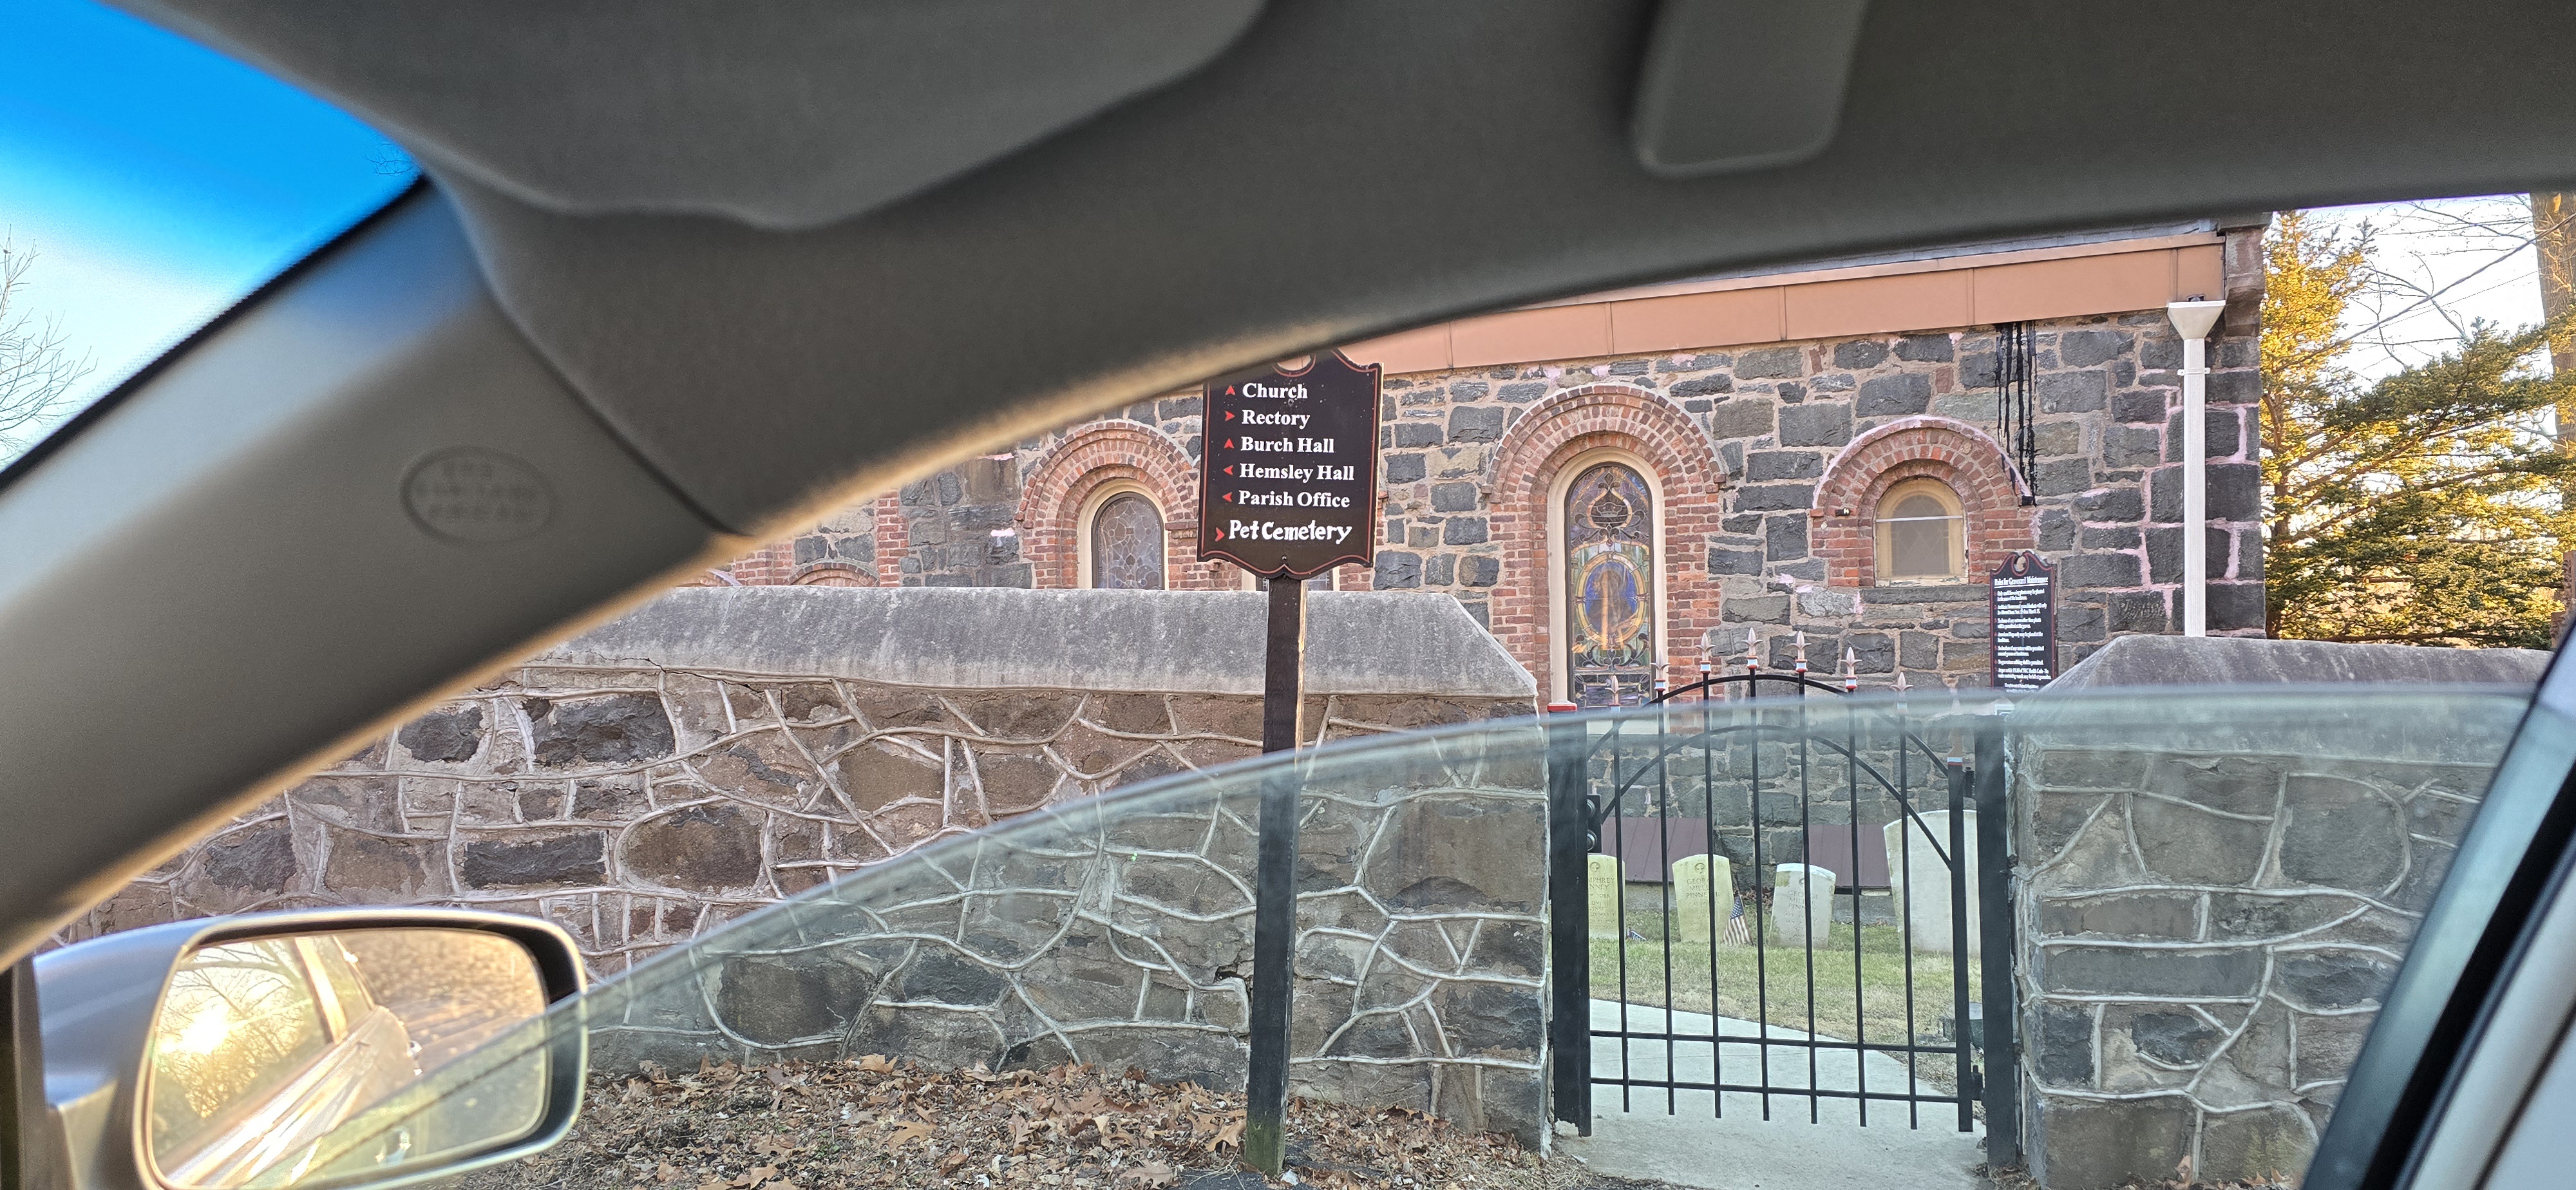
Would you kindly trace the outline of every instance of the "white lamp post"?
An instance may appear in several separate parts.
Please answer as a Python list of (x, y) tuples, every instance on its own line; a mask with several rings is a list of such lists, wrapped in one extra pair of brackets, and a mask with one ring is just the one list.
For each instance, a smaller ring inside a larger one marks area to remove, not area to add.
[(2226, 302), (2194, 300), (2168, 303), (2168, 316), (2183, 341), (2183, 407), (2181, 423), (2183, 439), (2182, 513), (2183, 553), (2183, 635), (2197, 637), (2206, 635), (2207, 560), (2206, 555), (2206, 421), (2207, 340)]

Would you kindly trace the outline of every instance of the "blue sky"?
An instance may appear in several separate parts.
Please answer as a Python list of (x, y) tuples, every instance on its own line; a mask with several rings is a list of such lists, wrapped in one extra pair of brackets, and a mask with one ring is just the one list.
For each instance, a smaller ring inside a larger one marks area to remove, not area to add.
[(75, 352), (91, 355), (96, 366), (73, 395), (75, 406), (86, 404), (257, 285), (377, 207), (409, 183), (397, 149), (366, 125), (270, 77), (139, 21), (83, 0), (2, 0), (8, 9), (9, 65), (0, 75), (0, 235), (37, 258), (17, 299), (40, 318), (57, 322)]

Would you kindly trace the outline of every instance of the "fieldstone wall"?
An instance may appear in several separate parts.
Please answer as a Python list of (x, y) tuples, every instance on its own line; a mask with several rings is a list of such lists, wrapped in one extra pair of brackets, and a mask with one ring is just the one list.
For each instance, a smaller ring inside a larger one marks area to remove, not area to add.
[[(1143, 782), (1252, 757), (1259, 751), (1261, 594), (741, 587), (679, 590), (443, 704), (269, 802), (111, 898), (64, 934), (65, 941), (183, 917), (349, 903), (462, 905), (546, 917), (570, 931), (602, 977), (824, 883), (876, 868), (888, 889), (936, 869), (888, 862), (1006, 820)], [(1182, 819), (1116, 824), (1125, 852), (1024, 859), (982, 874), (994, 919), (956, 889), (906, 912), (871, 915), (855, 973), (755, 974), (741, 967), (720, 1000), (738, 1019), (692, 1039), (740, 1055), (818, 1052), (820, 1012), (844, 1049), (993, 1062), (1078, 1056), (1227, 1085), (1223, 1055), (1238, 1055), (1250, 924), (1250, 807), (1201, 800)], [(1535, 773), (1310, 803), (1301, 1057), (1371, 1068), (1340, 1093), (1534, 1129), (1542, 951), (1543, 785)], [(1535, 712), (1533, 683), (1451, 599), (1318, 594), (1310, 606), (1307, 735), (1317, 741)], [(1528, 1087), (1502, 1091), (1479, 1071), (1516, 1069)]]
[[(1074, 1059), (1234, 1091), (1244, 1086), (1258, 804), (1256, 782), (1198, 783), (1120, 813), (1079, 802), (1002, 837), (963, 840), (799, 901), (636, 975), (632, 994), (603, 1004), (614, 1025), (593, 1034), (609, 1062), (655, 1061), (692, 1068), (706, 1052), (756, 1058), (900, 1054), (947, 1066), (1049, 1064)], [(1292, 1079), (1296, 1093), (1342, 1101), (1406, 1106), (1539, 1143), (1544, 1133), (1544, 784), (1538, 731), (1521, 727), (1506, 746), (1450, 749), (1450, 763), (1388, 767), (1384, 759), (1311, 778), (1304, 797)]]
[(2082, 1190), (2168, 1176), (2186, 1155), (2209, 1182), (2302, 1170), (2394, 974), (2520, 715), (2524, 692), (2500, 687), (2490, 693), (2363, 692), (2235, 704), (2223, 692), (2051, 705), (2046, 697), (2024, 701), (2011, 724), (2024, 1085), (2031, 1171), (2050, 1190)]

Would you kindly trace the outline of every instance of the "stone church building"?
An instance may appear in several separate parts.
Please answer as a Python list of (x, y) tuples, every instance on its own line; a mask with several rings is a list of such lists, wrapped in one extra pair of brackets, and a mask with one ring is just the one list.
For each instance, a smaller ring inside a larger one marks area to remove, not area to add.
[[(2057, 666), (2070, 667), (2114, 636), (2181, 631), (2181, 347), (2166, 302), (2222, 297), (2230, 304), (2211, 341), (2207, 417), (2209, 631), (2258, 635), (2264, 622), (2259, 516), (2256, 327), (2261, 285), (2260, 222), (2205, 221), (1902, 253), (1627, 289), (1494, 313), (1344, 346), (1352, 360), (1382, 365), (1380, 529), (1373, 564), (1328, 576), (1338, 590), (1429, 590), (1451, 594), (1532, 672), (1549, 700), (1630, 702), (1660, 674), (1684, 682), (1699, 662), (1793, 664), (1801, 635), (1816, 673), (1855, 669), (1864, 684), (1985, 686), (1989, 673), (1987, 575), (2012, 552), (2035, 549), (2057, 567)], [(699, 583), (1243, 589), (1250, 577), (1228, 564), (1193, 561), (1201, 403), (1194, 389), (1139, 403), (862, 502), (702, 577)]]

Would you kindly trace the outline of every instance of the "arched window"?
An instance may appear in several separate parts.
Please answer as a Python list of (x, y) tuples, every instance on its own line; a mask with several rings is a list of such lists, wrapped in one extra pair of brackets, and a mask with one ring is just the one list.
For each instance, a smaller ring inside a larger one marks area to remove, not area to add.
[(1881, 498), (1876, 510), (1876, 573), (1879, 584), (1943, 583), (1964, 581), (1966, 548), (1962, 505), (1954, 489), (1935, 478), (1912, 478), (1893, 484)]
[(1567, 641), (1567, 695), (1583, 706), (1638, 705), (1651, 694), (1656, 650), (1654, 515), (1650, 490), (1642, 477), (1627, 465), (1606, 461), (1582, 471), (1567, 490), (1563, 511)]
[(1166, 586), (1164, 532), (1161, 513), (1147, 496), (1133, 491), (1117, 493), (1101, 503), (1093, 514), (1089, 529), (1089, 579), (1092, 587), (1108, 589), (1162, 589)]

